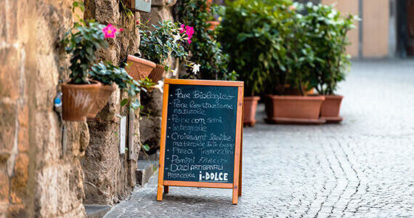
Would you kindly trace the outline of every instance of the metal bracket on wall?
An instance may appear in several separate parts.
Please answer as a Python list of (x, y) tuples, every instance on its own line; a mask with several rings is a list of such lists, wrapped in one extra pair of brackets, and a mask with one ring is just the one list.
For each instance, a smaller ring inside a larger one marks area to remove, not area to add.
[(151, 12), (151, 7), (152, 3), (151, 0), (131, 0), (131, 4), (132, 10), (139, 11), (141, 11), (149, 13)]
[(135, 129), (134, 125), (135, 115), (135, 111), (132, 109), (129, 110), (128, 121), (129, 121), (128, 126), (128, 160), (132, 160), (137, 161), (138, 157), (136, 150), (136, 147), (134, 143), (134, 137)]

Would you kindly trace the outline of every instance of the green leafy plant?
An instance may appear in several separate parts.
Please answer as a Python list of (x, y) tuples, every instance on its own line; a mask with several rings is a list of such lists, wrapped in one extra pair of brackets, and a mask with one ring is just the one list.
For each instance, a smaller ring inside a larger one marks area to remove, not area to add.
[(306, 34), (307, 42), (314, 52), (314, 56), (313, 65), (310, 69), (310, 86), (315, 88), (319, 94), (326, 95), (333, 95), (336, 89), (338, 82), (345, 80), (345, 74), (350, 64), (350, 57), (346, 52), (346, 47), (349, 43), (347, 36), (348, 31), (354, 28), (353, 22), (357, 17), (350, 15), (344, 17), (331, 6), (323, 5), (316, 5), (309, 3), (303, 6), (303, 13), (305, 14), (302, 18), (302, 28)]
[(293, 3), (281, 0), (275, 1), (265, 0), (261, 1), (251, 0), (237, 0), (232, 2), (228, 2), (219, 31), (219, 41), (222, 43), (224, 51), (230, 55), (229, 69), (239, 73), (240, 77), (245, 83), (245, 96), (253, 96), (263, 92), (268, 81), (272, 81), (271, 87), (276, 87), (286, 82), (286, 63), (285, 56), (287, 52), (287, 47), (283, 45), (284, 39), (290, 32), (289, 26), (292, 22), (288, 18), (293, 17), (286, 8)]
[(193, 68), (187, 68), (187, 75), (179, 75), (184, 78), (205, 79), (236, 80), (237, 74), (233, 71), (228, 69), (229, 56), (224, 53), (221, 45), (217, 40), (217, 32), (209, 30), (210, 24), (206, 21), (212, 21), (214, 14), (217, 10), (208, 10), (207, 7), (206, 0), (181, 0), (175, 6), (175, 18), (181, 23), (194, 27), (194, 35), (191, 44), (187, 45), (186, 46), (190, 53), (188, 60), (192, 63), (198, 64), (200, 67), (199, 72), (193, 70)]
[(105, 39), (104, 34), (102, 30), (105, 26), (101, 24), (91, 21), (87, 22), (83, 21), (80, 23), (75, 23), (73, 29), (67, 33), (65, 39), (64, 37), (64, 42), (66, 46), (66, 52), (71, 55), (70, 62), (71, 63), (70, 68), (71, 72), (70, 77), (71, 79), (70, 84), (89, 84), (88, 78), (88, 71), (94, 63), (96, 59), (95, 53), (98, 49), (103, 47), (107, 47), (108, 44)]
[(128, 8), (126, 2), (126, 0), (119, 0), (119, 9), (122, 15), (124, 15), (128, 18), (132, 18), (134, 15), (134, 14), (131, 9)]
[(124, 68), (118, 67), (109, 62), (103, 63), (105, 62), (100, 62), (100, 63), (93, 65), (91, 69), (88, 73), (92, 79), (99, 81), (106, 85), (110, 85), (116, 83), (121, 90), (127, 91), (129, 97), (121, 101), (121, 106), (129, 105), (131, 109), (138, 109), (140, 106), (140, 104), (136, 97), (141, 91), (145, 91), (149, 88), (154, 84), (147, 79), (136, 81), (126, 72)]
[[(110, 24), (106, 26), (98, 23), (92, 20), (86, 21), (80, 18), (80, 22), (76, 22), (71, 30), (67, 32), (63, 41), (66, 48), (66, 52), (71, 55), (71, 63), (70, 68), (71, 72), (70, 76), (71, 80), (69, 83), (74, 84), (88, 84), (91, 79), (96, 80), (106, 85), (111, 85), (112, 83), (116, 83), (120, 89), (127, 91), (129, 97), (121, 101), (121, 106), (128, 104), (132, 109), (136, 109), (140, 107), (139, 102), (136, 98), (137, 94), (141, 91), (145, 91), (154, 84), (147, 79), (136, 81), (126, 72), (124, 68), (116, 66), (109, 62), (105, 62), (95, 63), (96, 59), (96, 51), (100, 48), (109, 46), (106, 40), (108, 38), (114, 38), (118, 32), (122, 32), (124, 29), (118, 29)], [(76, 1), (73, 4), (73, 11), (77, 8), (83, 11), (84, 10), (84, 6), (82, 2)]]
[(175, 58), (183, 60), (188, 56), (188, 53), (184, 47), (186, 37), (180, 30), (177, 24), (170, 21), (163, 21), (156, 25), (152, 25), (152, 29), (144, 24), (139, 24), (140, 29), (141, 41), (140, 49), (142, 57), (165, 66), (167, 71), (169, 67), (165, 65), (165, 61), (167, 60), (170, 55)]
[(238, 0), (228, 3), (220, 32), (220, 40), (224, 46), (225, 51), (229, 53), (231, 57), (230, 68), (240, 73), (240, 77), (245, 83), (246, 95), (251, 95), (264, 93), (269, 94), (284, 94), (286, 87), (298, 89), (303, 96), (310, 88), (315, 88), (321, 94), (332, 94), (338, 82), (344, 79), (344, 72), (349, 63), (349, 57), (344, 50), (348, 44), (346, 35), (352, 26), (353, 15), (343, 19), (331, 6), (293, 3), (288, 0), (265, 0), (261, 1), (249, 0)]

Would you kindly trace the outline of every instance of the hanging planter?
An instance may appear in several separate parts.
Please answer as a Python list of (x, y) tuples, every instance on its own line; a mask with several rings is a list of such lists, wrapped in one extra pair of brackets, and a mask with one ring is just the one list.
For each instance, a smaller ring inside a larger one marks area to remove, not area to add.
[(266, 95), (266, 111), (267, 117), (266, 121), (270, 123), (287, 123), (310, 124), (320, 124), (325, 123), (325, 120), (320, 119), (319, 117), (321, 109), (321, 106), (325, 98), (324, 96), (288, 96)]
[(342, 121), (343, 119), (340, 115), (340, 109), (343, 98), (343, 96), (333, 95), (325, 95), (325, 100), (322, 105), (321, 110), (321, 119), (325, 120), (329, 123), (338, 123)]
[(102, 85), (101, 83), (95, 81), (91, 81), (92, 84), (70, 84), (66, 83), (62, 84), (63, 102), (62, 100), (63, 106), (63, 119), (67, 121), (86, 121), (86, 117), (94, 105), (95, 99), (97, 97), (99, 90)]
[(141, 58), (136, 57), (131, 55), (128, 55), (128, 57), (126, 70), (131, 77), (133, 77), (133, 79), (138, 81), (139, 80), (143, 79), (148, 76), (151, 72), (156, 66), (154, 62)]
[(251, 127), (255, 125), (256, 122), (255, 117), (257, 109), (258, 102), (260, 99), (260, 97), (254, 96), (252, 97), (244, 97), (243, 112), (243, 121), (244, 125), (251, 126)]
[(184, 46), (187, 43), (191, 43), (191, 38), (194, 33), (194, 28), (189, 26), (181, 25), (181, 26), (168, 20), (166, 20), (154, 25), (150, 28), (142, 24), (136, 26), (140, 29), (141, 43), (139, 49), (145, 59), (150, 60), (157, 64), (148, 77), (152, 82), (156, 83), (160, 80), (162, 80), (165, 75), (165, 71), (169, 70), (168, 63), (168, 58), (174, 58), (184, 60), (189, 55)]
[(158, 81), (162, 80), (165, 74), (165, 66), (164, 66), (160, 64), (156, 64), (156, 66), (151, 72), (148, 77), (148, 78), (152, 80), (153, 83), (157, 84), (158, 82)]
[(101, 111), (108, 102), (109, 100), (109, 98), (112, 94), (117, 88), (117, 86), (114, 82), (112, 85), (102, 85), (99, 87), (98, 94), (97, 94), (93, 104), (87, 116), (87, 118), (95, 118), (97, 114)]
[(209, 25), (208, 30), (214, 31), (220, 24), (220, 22), (218, 21), (207, 21), (207, 22)]

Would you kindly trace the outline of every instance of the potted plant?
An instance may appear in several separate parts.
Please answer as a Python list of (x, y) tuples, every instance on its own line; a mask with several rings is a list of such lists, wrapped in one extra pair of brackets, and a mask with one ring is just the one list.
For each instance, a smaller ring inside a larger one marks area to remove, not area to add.
[(122, 89), (128, 91), (129, 97), (121, 102), (122, 105), (129, 103), (130, 107), (137, 108), (139, 104), (136, 99), (133, 101), (137, 93), (152, 84), (145, 80), (139, 81), (134, 81), (132, 77), (128, 75), (124, 69), (115, 66), (110, 63), (102, 63), (94, 64), (96, 59), (95, 52), (99, 49), (108, 45), (105, 39), (110, 38), (114, 38), (118, 32), (123, 31), (123, 29), (118, 29), (110, 24), (106, 26), (92, 21), (85, 21), (81, 20), (80, 23), (75, 23), (73, 29), (67, 33), (63, 41), (66, 47), (67, 53), (71, 55), (70, 76), (71, 80), (67, 83), (62, 84), (63, 102), (63, 119), (69, 121), (85, 121), (87, 116), (89, 118), (94, 118), (99, 111), (106, 105), (109, 97), (116, 88), (116, 84)]
[(310, 81), (311, 85), (315, 88), (318, 94), (324, 96), (325, 100), (322, 105), (321, 110), (321, 119), (331, 122), (341, 122), (342, 118), (339, 114), (343, 96), (335, 95), (335, 91), (339, 82), (345, 79), (345, 73), (350, 63), (350, 57), (346, 52), (346, 47), (349, 43), (347, 37), (348, 31), (353, 28), (353, 21), (358, 18), (351, 15), (344, 17), (331, 6), (307, 4), (303, 7), (307, 15), (304, 21), (306, 25), (310, 44), (314, 49), (316, 57), (315, 66), (312, 70)]
[[(281, 78), (287, 73), (279, 68), (284, 68), (281, 64), (281, 59), (286, 55), (286, 50), (281, 45), (283, 41), (281, 32), (277, 29), (280, 24), (277, 16), (284, 16), (279, 4), (275, 4), (269, 1), (243, 0), (228, 2), (219, 33), (219, 40), (223, 46), (223, 50), (230, 55), (229, 69), (238, 72), (239, 78), (245, 82), (244, 115), (244, 123), (247, 125), (254, 125), (256, 121), (255, 116), (259, 95), (262, 95), (271, 78), (274, 83), (270, 87), (276, 87), (280, 84), (284, 84), (285, 79)], [(270, 76), (272, 72), (281, 74), (275, 79)]]
[[(299, 14), (300, 5), (288, 3), (280, 7), (282, 16), (278, 16), (278, 24), (275, 28), (281, 35), (281, 41), (279, 50), (281, 52), (277, 59), (280, 67), (271, 73), (269, 81), (274, 83), (269, 85), (272, 95), (268, 95), (266, 101), (266, 107), (267, 121), (273, 123), (290, 123), (313, 124), (319, 124), (324, 123), (324, 120), (319, 119), (320, 109), (324, 100), (324, 96), (318, 96), (308, 95), (309, 91), (313, 88), (310, 83), (312, 70), (315, 66), (314, 62), (317, 58), (313, 47), (308, 44), (312, 42), (306, 30), (306, 15)], [(297, 90), (297, 94), (292, 96), (292, 90)]]
[(121, 102), (121, 107), (129, 104), (131, 109), (138, 109), (140, 105), (136, 97), (139, 92), (143, 91), (147, 91), (150, 87), (154, 85), (152, 82), (147, 79), (136, 81), (127, 73), (125, 69), (120, 67), (116, 66), (109, 62), (100, 62), (100, 63), (93, 65), (89, 73), (91, 79), (101, 82), (103, 85), (94, 106), (91, 110), (88, 117), (94, 118), (98, 112), (105, 106), (107, 102), (109, 97), (115, 89), (119, 87), (122, 91), (127, 91), (129, 97), (124, 99)]
[[(210, 31), (209, 29), (210, 25), (206, 22), (212, 17), (212, 12), (206, 8), (208, 7), (206, 0), (183, 0), (176, 3), (175, 8), (175, 20), (189, 26), (194, 27), (194, 33), (190, 43), (186, 43), (185, 48), (190, 52), (187, 60), (190, 64), (187, 63), (188, 66), (185, 72), (180, 72), (179, 77), (187, 79), (189, 78), (193, 79), (216, 80), (236, 80), (237, 76), (236, 72), (229, 69), (228, 62), (229, 64), (229, 56), (223, 51), (222, 44), (218, 41), (217, 31)], [(191, 66), (199, 66), (195, 71)]]
[(116, 32), (111, 25), (106, 26), (92, 21), (86, 22), (82, 20), (80, 23), (75, 23), (73, 28), (65, 36), (63, 42), (65, 45), (66, 52), (71, 55), (70, 62), (70, 81), (62, 84), (63, 102), (63, 119), (69, 121), (85, 121), (88, 114), (93, 106), (102, 86), (100, 82), (91, 80), (88, 76), (88, 72), (96, 58), (95, 53), (97, 49), (108, 46), (106, 40), (104, 39), (113, 37)]
[(211, 10), (208, 11), (209, 13), (207, 24), (208, 24), (208, 30), (213, 31), (219, 26), (222, 19), (220, 15), (218, 14), (223, 14), (225, 10), (225, 7), (220, 5), (214, 4), (213, 6), (212, 4)]
[(127, 64), (126, 68), (125, 68), (128, 73), (128, 74), (132, 76), (134, 80), (140, 80), (145, 78), (149, 76), (149, 75), (156, 66), (157, 65), (153, 62), (142, 58), (137, 57), (133, 55), (128, 55), (127, 60)]
[(151, 30), (148, 26), (139, 24), (141, 39), (140, 50), (143, 57), (156, 63), (156, 67), (151, 72), (148, 77), (155, 83), (156, 83), (164, 77), (165, 72), (169, 70), (169, 67), (166, 62), (169, 56), (180, 59), (186, 58), (188, 54), (184, 47), (184, 43), (190, 43), (194, 32), (194, 28), (189, 26), (181, 25), (181, 27), (171, 21), (163, 21), (156, 25), (152, 25)]

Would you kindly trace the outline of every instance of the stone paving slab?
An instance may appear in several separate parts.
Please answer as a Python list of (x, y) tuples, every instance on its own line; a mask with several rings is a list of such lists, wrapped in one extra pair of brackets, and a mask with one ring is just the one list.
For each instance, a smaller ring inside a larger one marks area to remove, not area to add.
[(338, 92), (345, 95), (342, 114), (345, 119), (343, 123), (338, 125), (307, 126), (293, 125), (267, 125), (263, 123), (264, 109), (262, 104), (259, 108), (258, 123), (255, 128), (246, 128), (244, 135), (243, 195), (239, 200), (239, 205), (231, 205), (231, 190), (171, 187), (169, 193), (162, 202), (156, 202), (156, 176), (152, 177), (149, 184), (135, 190), (130, 199), (122, 202), (113, 208), (105, 217), (400, 217), (414, 217), (414, 61), (383, 61), (355, 62), (347, 80)]

